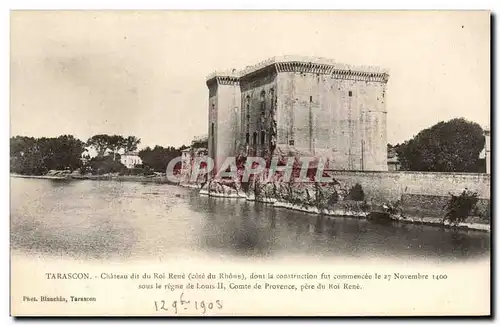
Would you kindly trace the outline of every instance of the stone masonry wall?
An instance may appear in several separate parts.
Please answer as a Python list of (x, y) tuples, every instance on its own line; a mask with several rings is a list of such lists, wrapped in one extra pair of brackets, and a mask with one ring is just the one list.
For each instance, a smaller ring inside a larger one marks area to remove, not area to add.
[(275, 110), (276, 88), (276, 73), (273, 71), (266, 71), (266, 72), (240, 80), (241, 90), (241, 103), (242, 111), (240, 123), (242, 127), (240, 137), (240, 143), (243, 145), (241, 149), (245, 152), (248, 147), (248, 155), (255, 155), (264, 157), (270, 151), (270, 142), (273, 114), (273, 110)]
[(278, 147), (287, 149), (291, 147), (299, 152), (329, 157), (332, 169), (347, 170), (364, 170), (387, 171), (386, 144), (386, 128), (385, 83), (377, 81), (370, 81), (351, 79), (341, 79), (331, 75), (297, 72), (279, 72), (278, 77), (278, 138), (277, 143)]
[(467, 189), (478, 193), (479, 198), (490, 199), (490, 175), (486, 174), (464, 173), (444, 173), (424, 172), (402, 171), (389, 172), (345, 171), (330, 171), (331, 175), (345, 188), (349, 188), (358, 183), (362, 186), (366, 199), (376, 202), (392, 202), (400, 199), (403, 194), (412, 194), (442, 196), (449, 196), (449, 193), (458, 194)]

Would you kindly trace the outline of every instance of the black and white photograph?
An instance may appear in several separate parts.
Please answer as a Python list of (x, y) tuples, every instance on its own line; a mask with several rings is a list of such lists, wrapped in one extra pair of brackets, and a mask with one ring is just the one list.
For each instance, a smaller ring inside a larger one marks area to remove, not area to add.
[(10, 314), (18, 316), (490, 316), (492, 128), (491, 114), (491, 13), (486, 10), (467, 11), (203, 10), (14, 10), (10, 12)]

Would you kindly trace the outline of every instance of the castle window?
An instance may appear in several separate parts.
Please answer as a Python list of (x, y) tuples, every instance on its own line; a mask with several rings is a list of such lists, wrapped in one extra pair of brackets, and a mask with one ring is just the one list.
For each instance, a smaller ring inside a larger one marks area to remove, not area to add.
[(265, 103), (265, 96), (266, 94), (264, 90), (262, 92), (261, 90), (260, 97), (260, 101), (261, 101), (260, 105), (261, 111), (265, 111), (266, 108)]
[(293, 146), (294, 144), (294, 140), (292, 139), (290, 140), (289, 141), (289, 145)]
[(264, 145), (265, 143), (265, 131), (261, 131), (261, 145)]
[(310, 98), (310, 102), (314, 101), (313, 100), (311, 95)]
[(348, 95), (350, 96), (348, 97), (352, 97), (352, 91), (349, 91)]
[(212, 123), (211, 126), (211, 134), (213, 138), (214, 136), (214, 123)]
[(257, 143), (257, 132), (254, 132), (253, 135), (253, 145), (256, 145)]
[(272, 87), (270, 90), (270, 95), (269, 95), (271, 102), (271, 107), (270, 105), (271, 110), (274, 109), (274, 90)]
[[(250, 97), (248, 94), (246, 97), (246, 121), (247, 125), (248, 125), (249, 124), (250, 116)], [(247, 131), (248, 130), (248, 126), (247, 127)]]
[(249, 144), (250, 136), (250, 135), (247, 131), (246, 136), (246, 144)]

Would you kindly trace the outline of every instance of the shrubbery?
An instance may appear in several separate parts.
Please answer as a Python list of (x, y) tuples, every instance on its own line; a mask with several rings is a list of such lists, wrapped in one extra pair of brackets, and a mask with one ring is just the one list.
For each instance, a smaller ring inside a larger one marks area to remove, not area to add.
[(90, 170), (91, 173), (95, 175), (99, 175), (111, 173), (122, 173), (128, 169), (120, 162), (113, 160), (113, 157), (109, 156), (105, 156), (103, 157), (96, 157), (91, 160), (85, 170)]
[(444, 220), (455, 226), (465, 221), (475, 208), (478, 201), (478, 197), (477, 193), (467, 190), (465, 190), (458, 196), (451, 194), (451, 198), (445, 207), (447, 211)]
[(356, 183), (350, 190), (348, 196), (349, 199), (356, 201), (364, 201), (365, 195), (361, 185), (358, 183)]

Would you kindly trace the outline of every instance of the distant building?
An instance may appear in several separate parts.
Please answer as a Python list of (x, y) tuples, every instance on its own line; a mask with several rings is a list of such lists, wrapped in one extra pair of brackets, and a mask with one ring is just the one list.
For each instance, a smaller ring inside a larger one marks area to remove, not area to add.
[(384, 171), (388, 170), (386, 144), (386, 121), (387, 117), (386, 100), (386, 87), (389, 76), (387, 72), (376, 67), (358, 67), (337, 63), (329, 59), (288, 56), (270, 59), (241, 71), (233, 70), (221, 73), (217, 72), (207, 77), (207, 84), (209, 92), (209, 130), (208, 147), (210, 156), (218, 166), (228, 157), (239, 155), (269, 157), (286, 156), (290, 153), (299, 153), (303, 156), (311, 156), (322, 157), (328, 159), (327, 168), (339, 170), (372, 170)]
[(190, 148), (206, 148), (208, 151), (208, 136), (206, 135), (202, 135), (204, 136), (198, 136), (193, 138)]
[(83, 152), (82, 153), (80, 159), (83, 165), (85, 165), (90, 161), (91, 157), (90, 153), (87, 149)]
[[(196, 160), (198, 157), (200, 160), (200, 164), (208, 155), (208, 149), (205, 147), (196, 148), (194, 147), (190, 147), (181, 151), (181, 167), (180, 184), (185, 184), (183, 185), (191, 184), (191, 177)], [(207, 172), (205, 167), (202, 162), (200, 165), (200, 174), (198, 180), (195, 181), (194, 184), (198, 184), (203, 181), (204, 176)]]
[(490, 131), (489, 129), (485, 129), (484, 131), (485, 137), (485, 153), (486, 169), (486, 173), (490, 174), (491, 172), (491, 154), (490, 149), (491, 145), (490, 138)]
[(394, 147), (389, 147), (388, 145), (387, 154), (387, 161), (388, 171), (399, 171), (401, 166), (397, 153)]
[(138, 165), (142, 164), (142, 159), (139, 157), (138, 152), (129, 152), (122, 154), (120, 158), (120, 162), (128, 168), (130, 169), (133, 168)]
[(397, 154), (396, 154), (391, 157), (388, 156), (387, 163), (388, 167), (388, 171), (399, 171), (400, 169), (401, 164), (400, 163)]

